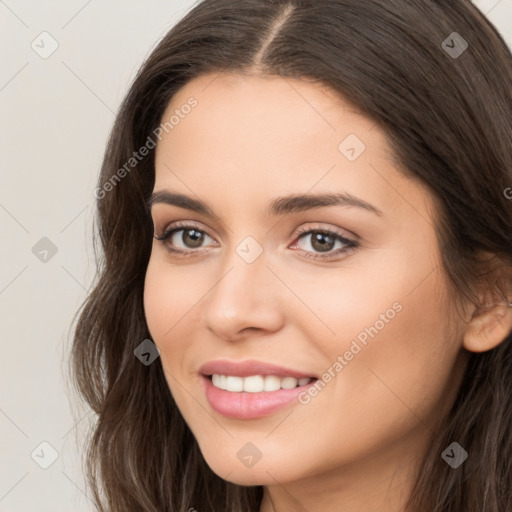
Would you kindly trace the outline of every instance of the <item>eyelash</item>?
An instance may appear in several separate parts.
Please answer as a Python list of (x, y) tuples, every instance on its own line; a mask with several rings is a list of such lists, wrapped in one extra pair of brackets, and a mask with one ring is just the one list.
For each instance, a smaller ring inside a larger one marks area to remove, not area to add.
[[(323, 260), (332, 258), (343, 254), (347, 254), (353, 251), (359, 246), (358, 242), (351, 240), (336, 232), (331, 230), (319, 228), (301, 228), (295, 235), (297, 242), (303, 235), (317, 233), (326, 234), (333, 237), (335, 241), (340, 241), (346, 246), (333, 252), (325, 253), (329, 256), (317, 256), (321, 253), (312, 253), (304, 250), (304, 256), (311, 259)], [(185, 257), (189, 257), (198, 256), (205, 251), (200, 249), (195, 250), (193, 249), (185, 251), (171, 247), (167, 241), (172, 235), (179, 231), (194, 230), (202, 234), (209, 236), (206, 232), (195, 225), (183, 222), (178, 222), (173, 224), (165, 230), (163, 234), (159, 236), (155, 235), (155, 239), (159, 241), (170, 252)]]

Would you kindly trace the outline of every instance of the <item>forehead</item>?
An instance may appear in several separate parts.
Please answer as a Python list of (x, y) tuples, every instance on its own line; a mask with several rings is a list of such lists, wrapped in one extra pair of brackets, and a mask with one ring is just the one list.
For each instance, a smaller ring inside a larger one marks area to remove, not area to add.
[[(338, 94), (326, 86), (318, 83), (290, 78), (248, 76), (229, 73), (211, 73), (200, 76), (186, 84), (174, 95), (163, 116), (162, 121), (168, 120), (175, 112), (180, 110), (192, 97), (198, 102), (192, 111), (188, 121), (175, 126), (172, 131), (176, 135), (184, 131), (183, 126), (199, 130), (202, 135), (217, 133), (219, 137), (227, 133), (241, 139), (247, 138), (246, 134), (255, 135), (256, 130), (262, 138), (297, 139), (313, 135), (339, 137), (340, 123), (362, 133), (374, 126), (373, 121), (361, 115)], [(379, 142), (384, 143), (384, 138), (377, 131), (374, 135), (373, 143)]]
[(264, 170), (288, 175), (291, 169), (296, 180), (301, 170), (307, 168), (327, 171), (334, 165), (342, 163), (350, 167), (356, 166), (340, 154), (340, 144), (350, 136), (349, 142), (359, 139), (367, 151), (380, 158), (391, 159), (384, 135), (371, 120), (361, 115), (332, 90), (322, 85), (290, 78), (273, 77), (267, 78), (213, 72), (190, 81), (175, 94), (162, 117), (162, 124), (171, 120), (156, 148), (156, 179), (160, 178), (163, 163), (191, 171), (198, 170), (214, 172), (220, 164), (223, 175), (230, 172), (257, 173), (261, 178)]

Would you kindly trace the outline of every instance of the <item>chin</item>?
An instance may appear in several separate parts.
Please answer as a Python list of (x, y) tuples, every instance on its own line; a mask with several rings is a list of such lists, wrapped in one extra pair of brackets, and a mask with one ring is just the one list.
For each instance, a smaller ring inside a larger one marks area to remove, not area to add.
[(247, 466), (238, 458), (237, 454), (233, 456), (218, 451), (215, 453), (203, 455), (206, 463), (213, 472), (222, 479), (237, 485), (248, 486), (273, 485), (278, 481), (284, 483), (297, 479), (301, 477), (299, 473), (301, 469), (295, 464), (288, 464), (282, 458), (277, 465), (274, 457), (267, 460), (263, 457), (251, 466)]
[(230, 465), (222, 464), (218, 466), (208, 464), (211, 470), (222, 479), (234, 484), (242, 486), (252, 486), (269, 485), (275, 483), (275, 479), (270, 476), (263, 468), (256, 469), (255, 467), (251, 468), (245, 468), (235, 464)]

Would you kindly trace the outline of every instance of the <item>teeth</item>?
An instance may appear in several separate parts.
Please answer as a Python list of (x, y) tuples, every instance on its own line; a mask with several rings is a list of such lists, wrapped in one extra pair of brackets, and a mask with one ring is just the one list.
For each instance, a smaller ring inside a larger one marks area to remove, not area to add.
[(226, 388), (235, 392), (239, 392), (243, 391), (243, 383), (244, 379), (242, 377), (234, 376), (226, 376), (225, 384)]
[(286, 377), (282, 379), (281, 383), (281, 387), (284, 389), (291, 389), (297, 387), (298, 381), (296, 378), (290, 377)]
[(310, 378), (303, 378), (297, 379), (293, 377), (280, 377), (273, 375), (255, 375), (246, 377), (219, 375), (221, 374), (212, 374), (212, 382), (215, 387), (232, 392), (239, 392), (243, 391), (251, 393), (276, 391), (280, 389), (292, 389), (298, 386), (303, 386), (314, 380)]
[(265, 375), (264, 387), (264, 391), (275, 391), (280, 389), (281, 387), (281, 380), (279, 377), (271, 375), (267, 375), (266, 377)]
[(244, 378), (242, 378), (243, 382), (243, 390), (247, 392), (260, 392), (264, 390), (265, 381), (263, 377), (259, 375), (251, 376)]

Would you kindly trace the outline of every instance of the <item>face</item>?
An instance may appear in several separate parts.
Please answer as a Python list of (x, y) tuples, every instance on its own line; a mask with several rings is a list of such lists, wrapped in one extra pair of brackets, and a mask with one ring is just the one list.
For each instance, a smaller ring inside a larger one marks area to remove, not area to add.
[(196, 438), (204, 458), (216, 475), (239, 484), (256, 485), (322, 479), (380, 465), (403, 465), (423, 450), (427, 437), (459, 382), (458, 364), (461, 351), (461, 328), (453, 311), (434, 228), (432, 198), (422, 185), (405, 177), (393, 163), (383, 131), (328, 89), (305, 81), (220, 74), (203, 76), (188, 83), (175, 95), (162, 120), (178, 115), (171, 130), (164, 131), (156, 150), (154, 195), (151, 208), (156, 237), (154, 241), (145, 281), (144, 304), (149, 331), (158, 348), (169, 388), (183, 417)]

